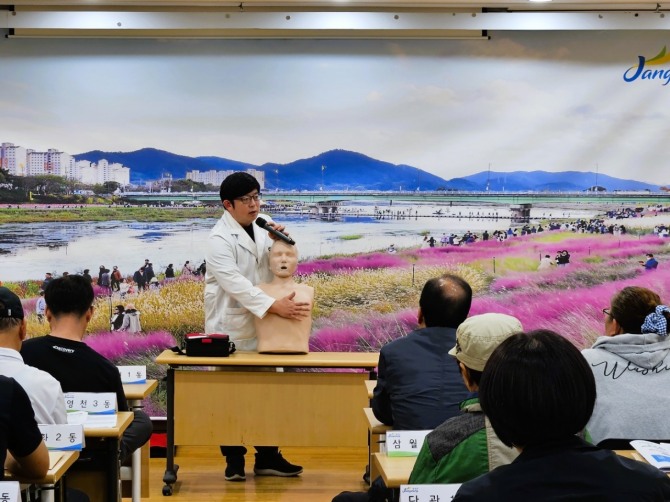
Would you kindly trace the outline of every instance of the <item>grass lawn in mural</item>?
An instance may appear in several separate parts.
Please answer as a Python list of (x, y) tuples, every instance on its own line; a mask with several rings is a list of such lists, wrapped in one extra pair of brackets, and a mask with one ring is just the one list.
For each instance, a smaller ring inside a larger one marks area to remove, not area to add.
[[(419, 293), (426, 279), (448, 272), (461, 275), (472, 285), (475, 295), (470, 315), (496, 311), (520, 318), (525, 329), (547, 328), (559, 332), (580, 348), (588, 347), (603, 331), (603, 309), (617, 290), (629, 285), (645, 286), (657, 292), (666, 302), (670, 294), (670, 240), (651, 233), (643, 235), (616, 235), (552, 231), (507, 239), (503, 242), (491, 241), (455, 246), (401, 250), (395, 254), (371, 253), (306, 261), (299, 264), (299, 280), (315, 287), (314, 328), (310, 343), (311, 351), (378, 351), (384, 344), (415, 329)], [(95, 313), (85, 342), (118, 365), (147, 364), (148, 378), (163, 379), (166, 368), (153, 363), (156, 355), (166, 348), (181, 344), (185, 333), (202, 331), (204, 325), (203, 282), (201, 278), (183, 276), (154, 290), (121, 300), (96, 287)], [(143, 333), (135, 335), (110, 331), (108, 322), (113, 305), (131, 300), (141, 313)], [(31, 281), (7, 284), (24, 298), (30, 337), (48, 334), (48, 325), (39, 323), (34, 313), (36, 285)], [(539, 258), (547, 253), (552, 257), (563, 248), (570, 251), (570, 265), (538, 271)], [(147, 411), (154, 416), (165, 415), (165, 394), (162, 388), (147, 405)], [(660, 263), (658, 270), (647, 272), (638, 263), (646, 253), (653, 253)]]

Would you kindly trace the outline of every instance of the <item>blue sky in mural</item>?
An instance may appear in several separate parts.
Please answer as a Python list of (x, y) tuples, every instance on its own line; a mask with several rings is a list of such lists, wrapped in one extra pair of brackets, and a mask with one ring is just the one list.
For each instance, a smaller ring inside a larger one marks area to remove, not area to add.
[(74, 154), (90, 150), (128, 151), (151, 146), (187, 156), (219, 156), (251, 163), (288, 162), (337, 148), (356, 151), (391, 163), (412, 165), (448, 179), (486, 170), (490, 162), (492, 170), (598, 171), (613, 176), (657, 183), (670, 182), (666, 144), (670, 134), (670, 86), (662, 79), (623, 81), (624, 71), (638, 65), (638, 55), (651, 59), (670, 41), (662, 32), (499, 32), (489, 41), (239, 40), (0, 40), (0, 140), (39, 150), (54, 148)]

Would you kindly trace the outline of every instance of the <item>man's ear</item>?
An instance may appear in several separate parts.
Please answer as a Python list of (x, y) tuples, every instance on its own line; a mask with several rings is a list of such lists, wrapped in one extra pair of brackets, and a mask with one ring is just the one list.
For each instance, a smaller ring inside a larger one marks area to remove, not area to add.
[(471, 381), (470, 373), (468, 368), (461, 362), (459, 362), (460, 371), (466, 387), (470, 392), (475, 392), (478, 390), (478, 386)]
[(93, 306), (91, 306), (87, 311), (85, 315), (87, 324), (90, 322), (92, 318), (95, 311), (95, 307)]
[(27, 321), (25, 317), (24, 318), (20, 326), (19, 333), (19, 337), (21, 341), (25, 340), (25, 339), (27, 335)]
[(228, 200), (224, 200), (222, 203), (223, 207), (227, 210), (228, 210), (233, 207), (232, 203)]
[(423, 313), (421, 307), (419, 307), (417, 315), (417, 321), (419, 325), (424, 326), (425, 326), (425, 321)]

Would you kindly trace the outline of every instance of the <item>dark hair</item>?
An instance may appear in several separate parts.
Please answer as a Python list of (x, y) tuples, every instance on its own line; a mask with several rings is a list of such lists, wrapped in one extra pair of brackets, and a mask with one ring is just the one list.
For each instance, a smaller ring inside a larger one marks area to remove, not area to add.
[(83, 276), (77, 275), (70, 275), (55, 279), (48, 284), (45, 291), (45, 300), (48, 308), (54, 316), (58, 316), (62, 314), (75, 314), (82, 317), (92, 305), (94, 298), (94, 294), (92, 286)]
[(220, 198), (223, 203), (226, 199), (234, 205), (234, 199), (246, 195), (255, 189), (260, 191), (260, 185), (256, 178), (245, 172), (234, 172), (223, 180), (220, 186)]
[(641, 327), (645, 320), (646, 316), (654, 311), (656, 307), (661, 304), (661, 300), (658, 294), (646, 288), (634, 286), (624, 288), (611, 299), (611, 317), (619, 323), (625, 333), (634, 334), (642, 334)]
[(2, 317), (4, 318), (0, 318), (0, 332), (8, 331), (18, 327), (23, 323), (24, 319), (22, 318), (6, 317)]
[(440, 277), (430, 279), (425, 284), (420, 297), (419, 304), (427, 327), (446, 327), (457, 328), (467, 317), (470, 309), (472, 297), (472, 290), (469, 284), (459, 276), (451, 274), (445, 274)]
[(592, 414), (596, 397), (595, 379), (589, 365), (576, 347), (566, 339), (551, 330), (536, 330), (510, 336), (495, 349), (485, 366), (479, 387), (479, 395), (482, 409), (490, 421), (495, 432), (505, 445), (524, 447), (568, 438), (583, 430)]

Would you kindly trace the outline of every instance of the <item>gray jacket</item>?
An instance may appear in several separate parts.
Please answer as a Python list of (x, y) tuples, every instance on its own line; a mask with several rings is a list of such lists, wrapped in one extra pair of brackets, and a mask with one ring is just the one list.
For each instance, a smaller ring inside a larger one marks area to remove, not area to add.
[(653, 334), (622, 334), (611, 337), (605, 336), (599, 337), (591, 349), (585, 349), (582, 353), (591, 367), (596, 381), (597, 397), (594, 412), (587, 426), (593, 442), (597, 443), (607, 438), (630, 439), (657, 439), (670, 440), (670, 337), (663, 337)]

